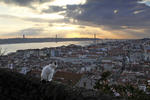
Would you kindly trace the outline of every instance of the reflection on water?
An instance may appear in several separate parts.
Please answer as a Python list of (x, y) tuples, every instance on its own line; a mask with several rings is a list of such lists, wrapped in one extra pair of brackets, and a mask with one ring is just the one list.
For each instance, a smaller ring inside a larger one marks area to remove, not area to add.
[(88, 45), (94, 42), (92, 41), (69, 41), (65, 42), (61, 42), (55, 43), (57, 42), (51, 42), (37, 43), (26, 43), (16, 44), (12, 44), (0, 45), (1, 49), (2, 47), (4, 51), (5, 48), (7, 53), (13, 52), (16, 52), (16, 50), (33, 49), (40, 49), (46, 47), (56, 47), (64, 45), (66, 46), (72, 44), (80, 45), (83, 46)]

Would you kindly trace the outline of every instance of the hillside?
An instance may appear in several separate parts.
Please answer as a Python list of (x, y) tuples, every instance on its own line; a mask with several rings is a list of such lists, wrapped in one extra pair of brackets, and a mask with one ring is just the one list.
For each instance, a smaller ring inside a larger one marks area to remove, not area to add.
[(13, 72), (9, 70), (4, 69), (0, 69), (0, 100), (115, 100), (111, 97), (103, 94), (104, 93), (96, 92), (91, 90), (87, 90), (82, 88), (72, 88), (55, 82), (47, 83), (49, 84), (44, 84), (40, 83), (39, 79), (33, 78), (29, 76), (22, 75), (18, 73)]

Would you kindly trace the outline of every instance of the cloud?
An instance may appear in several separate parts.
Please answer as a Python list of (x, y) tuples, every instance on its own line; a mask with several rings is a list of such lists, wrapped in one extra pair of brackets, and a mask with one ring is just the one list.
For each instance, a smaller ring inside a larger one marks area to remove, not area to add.
[(49, 24), (56, 23), (69, 23), (69, 19), (65, 18), (61, 19), (52, 19), (48, 18), (50, 19), (41, 18), (27, 17), (21, 17), (12, 15), (0, 14), (0, 18), (14, 19), (25, 21), (27, 21), (35, 23), (51, 23)]
[(60, 6), (49, 6), (49, 8), (47, 9), (42, 10), (42, 13), (56, 13), (61, 12), (66, 10), (64, 7)]
[(145, 5), (150, 6), (150, 0), (141, 0), (140, 3), (144, 3)]
[(28, 36), (36, 36), (42, 34), (44, 31), (44, 29), (40, 28), (26, 28), (28, 29), (23, 29), (16, 32), (10, 33), (6, 33), (2, 36), (22, 36), (24, 34)]
[(34, 36), (39, 35), (43, 32), (41, 31), (45, 31), (41, 28), (27, 28), (29, 29), (24, 29), (19, 32), (21, 34), (25, 34), (30, 36)]
[(36, 3), (41, 4), (47, 2), (54, 1), (52, 0), (0, 0), (0, 2), (2, 2), (6, 4), (12, 4), (22, 6), (26, 6), (31, 7), (32, 5), (32, 4)]
[(114, 14), (117, 14), (118, 12), (118, 10), (114, 10)]
[[(43, 18), (41, 17), (37, 18), (29, 17), (31, 16), (25, 18), (21, 17), (9, 16), (0, 15), (0, 17), (4, 17), (20, 19), (25, 21), (29, 21), (35, 23), (48, 23), (50, 27), (51, 26), (54, 26), (56, 22), (57, 23), (61, 23), (78, 24), (80, 29), (85, 29), (86, 26), (90, 26), (98, 28), (98, 27), (103, 29), (104, 30), (111, 32), (116, 36), (119, 35), (135, 37), (150, 37), (150, 12), (150, 6), (144, 2), (140, 2), (143, 0), (87, 0), (86, 3), (82, 4), (78, 4), (63, 6), (48, 6), (47, 4), (48, 8), (47, 9), (43, 9), (47, 7), (40, 9), (41, 13), (39, 14), (47, 14), (56, 13), (60, 15), (64, 15), (65, 17), (66, 18), (58, 19), (51, 19), (52, 17)], [(3, 2), (7, 4), (13, 4), (21, 6), (25, 6), (29, 7), (33, 5), (34, 4), (40, 4), (52, 1), (54, 0), (0, 0), (0, 2)], [(30, 30), (28, 31), (33, 31), (37, 34), (35, 30)], [(107, 34), (107, 32), (104, 33)], [(149, 0), (144, 0), (147, 1)]]
[(89, 23), (99, 25), (103, 25), (116, 29), (122, 29), (121, 26), (136, 27), (143, 27), (150, 26), (150, 18), (149, 20), (150, 14), (150, 7), (145, 5), (137, 2), (141, 0), (114, 0), (116, 1), (110, 0), (87, 0), (87, 2), (83, 5), (68, 5), (67, 7), (67, 11), (66, 16), (77, 20), (80, 21), (88, 22)]

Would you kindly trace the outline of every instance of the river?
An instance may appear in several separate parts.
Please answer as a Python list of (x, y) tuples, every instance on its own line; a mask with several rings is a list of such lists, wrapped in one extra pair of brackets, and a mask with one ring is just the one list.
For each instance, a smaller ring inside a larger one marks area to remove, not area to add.
[(33, 49), (39, 49), (47, 47), (51, 48), (49, 47), (53, 47), (64, 46), (62, 45), (66, 46), (72, 44), (84, 46), (88, 45), (93, 43), (93, 41), (69, 41), (65, 42), (56, 42), (58, 43), (54, 42), (50, 42), (36, 43), (26, 43), (12, 44), (8, 44), (0, 45), (0, 48), (2, 48), (2, 52), (5, 51), (6, 51), (5, 55), (6, 54), (13, 52), (16, 52), (18, 50)]

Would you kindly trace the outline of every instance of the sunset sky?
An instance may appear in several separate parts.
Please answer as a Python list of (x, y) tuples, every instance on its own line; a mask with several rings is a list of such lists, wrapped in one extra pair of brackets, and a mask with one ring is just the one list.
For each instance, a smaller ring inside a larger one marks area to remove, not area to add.
[(15, 38), (20, 37), (24, 34), (29, 38), (55, 37), (57, 33), (58, 37), (73, 38), (83, 38), (87, 37), (89, 38), (93, 37), (93, 34), (97, 34), (97, 38), (114, 38), (118, 39), (135, 38), (146, 38), (150, 37), (150, 0), (0, 0), (0, 38)]

